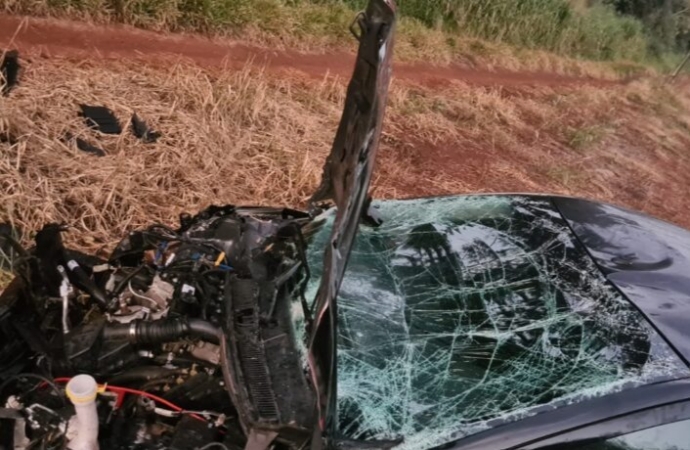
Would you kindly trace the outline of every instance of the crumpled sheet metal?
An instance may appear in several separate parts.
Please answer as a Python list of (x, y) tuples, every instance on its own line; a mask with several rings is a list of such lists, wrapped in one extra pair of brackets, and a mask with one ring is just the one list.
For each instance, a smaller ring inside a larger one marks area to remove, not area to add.
[(380, 137), (391, 73), (396, 7), (395, 0), (370, 0), (365, 13), (358, 17), (361, 34), (358, 38), (360, 43), (353, 76), (349, 84), (344, 110), (331, 151), (324, 166), (322, 182), (310, 201), (314, 210), (319, 202), (333, 199), (338, 209), (337, 215), (328, 246), (321, 247), (322, 257), (321, 261), (326, 275), (322, 278), (320, 287), (315, 295), (313, 324), (310, 324), (309, 349), (309, 371), (317, 400), (318, 428), (321, 432), (334, 432), (336, 371), (336, 337), (337, 297), (354, 239), (367, 204), (368, 192)]

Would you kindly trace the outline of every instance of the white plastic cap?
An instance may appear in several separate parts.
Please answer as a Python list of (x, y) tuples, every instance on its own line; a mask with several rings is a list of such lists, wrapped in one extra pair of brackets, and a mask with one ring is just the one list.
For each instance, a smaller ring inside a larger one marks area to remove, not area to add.
[(75, 405), (87, 403), (94, 401), (98, 392), (98, 385), (96, 381), (92, 376), (86, 374), (82, 374), (74, 377), (66, 384), (66, 393), (68, 397)]

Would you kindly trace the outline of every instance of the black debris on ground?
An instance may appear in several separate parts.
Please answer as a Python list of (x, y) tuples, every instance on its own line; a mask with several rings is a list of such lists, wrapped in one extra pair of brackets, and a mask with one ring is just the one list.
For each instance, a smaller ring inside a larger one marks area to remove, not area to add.
[(109, 108), (102, 106), (92, 106), (80, 104), (81, 111), (80, 116), (84, 117), (87, 125), (91, 128), (106, 134), (119, 134), (122, 132), (122, 128), (114, 113)]
[(144, 142), (147, 143), (155, 143), (162, 134), (151, 129), (143, 119), (142, 119), (135, 113), (132, 117), (131, 121), (133, 134)]
[(5, 96), (9, 95), (10, 91), (18, 84), (20, 66), (19, 61), (19, 55), (17, 50), (6, 51), (2, 57), (2, 61), (0, 61), (0, 76), (3, 80), (0, 80), (0, 86), (2, 86), (1, 93)]
[(88, 153), (90, 153), (100, 157), (106, 156), (106, 152), (102, 149), (93, 145), (92, 145), (80, 138), (76, 138), (76, 144), (78, 149)]
[(78, 137), (74, 137), (71, 133), (67, 132), (63, 138), (63, 142), (69, 143), (74, 140), (78, 149), (87, 153), (93, 154), (100, 157), (106, 156), (106, 152), (102, 149), (93, 145), (82, 139)]

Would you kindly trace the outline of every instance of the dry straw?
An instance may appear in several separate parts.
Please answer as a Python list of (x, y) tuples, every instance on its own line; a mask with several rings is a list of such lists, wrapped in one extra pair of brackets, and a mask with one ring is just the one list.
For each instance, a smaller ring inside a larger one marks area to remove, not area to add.
[[(36, 55), (26, 55), (22, 84), (8, 97), (0, 97), (0, 133), (17, 142), (0, 144), (0, 221), (10, 221), (25, 232), (23, 244), (30, 244), (31, 233), (49, 222), (64, 222), (73, 227), (66, 242), (88, 252), (109, 249), (128, 231), (157, 221), (175, 226), (180, 212), (195, 212), (211, 204), (251, 204), (302, 207), (320, 179), (322, 165), (330, 147), (344, 100), (344, 81), (325, 77), (321, 82), (283, 74), (277, 76), (251, 64), (239, 71), (209, 71), (183, 63), (160, 67), (124, 62), (42, 60)], [(472, 87), (458, 82), (441, 88), (398, 84), (394, 81), (374, 183), (376, 196), (385, 198), (490, 191), (542, 191), (586, 196), (646, 210), (679, 223), (686, 221), (681, 197), (666, 195), (688, 186), (683, 170), (670, 173), (667, 168), (688, 164), (687, 98), (674, 101), (667, 88), (658, 88), (647, 82), (604, 88), (577, 86), (557, 88), (538, 87), (514, 89)], [(137, 140), (127, 129), (121, 136), (106, 136), (87, 128), (78, 114), (80, 103), (109, 106), (126, 125), (134, 111), (164, 136), (154, 145)], [(99, 158), (78, 150), (74, 142), (63, 142), (68, 132), (106, 150), (107, 156)]]
[[(239, 72), (210, 74), (192, 66), (178, 65), (167, 70), (128, 66), (124, 63), (102, 66), (83, 63), (71, 67), (63, 63), (28, 64), (21, 86), (8, 97), (0, 99), (0, 132), (15, 141), (14, 145), (0, 144), (0, 220), (10, 220), (23, 230), (35, 230), (50, 221), (65, 222), (76, 230), (68, 234), (68, 241), (90, 251), (111, 245), (128, 230), (156, 221), (173, 224), (180, 212), (197, 210), (214, 203), (303, 205), (319, 179), (322, 165), (337, 123), (342, 85), (328, 78), (307, 90), (288, 79), (275, 80), (264, 76), (261, 70), (250, 66)], [(80, 103), (109, 106), (126, 126), (134, 111), (164, 136), (155, 144), (146, 144), (136, 139), (128, 129), (120, 136), (107, 136), (87, 128), (78, 114)], [(63, 142), (68, 132), (104, 149), (108, 156), (99, 158), (78, 150), (74, 142)]]

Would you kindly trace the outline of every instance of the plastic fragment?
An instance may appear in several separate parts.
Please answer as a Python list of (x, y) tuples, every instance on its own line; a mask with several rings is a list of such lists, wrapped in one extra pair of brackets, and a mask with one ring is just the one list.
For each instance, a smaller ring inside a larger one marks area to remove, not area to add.
[(105, 151), (98, 147), (92, 145), (80, 138), (76, 138), (77, 148), (85, 152), (93, 154), (97, 156), (102, 157), (106, 155)]
[(143, 119), (139, 118), (139, 116), (135, 113), (132, 117), (131, 121), (132, 125), (132, 131), (135, 136), (141, 140), (146, 143), (155, 143), (162, 134), (151, 129)]
[(218, 256), (214, 264), (215, 268), (216, 267), (220, 266), (222, 262), (226, 259), (226, 255), (225, 252), (221, 252)]
[(87, 125), (92, 128), (106, 134), (119, 134), (122, 132), (122, 128), (118, 120), (114, 114), (109, 108), (102, 106), (91, 106), (80, 104), (81, 111), (80, 115), (85, 118)]
[(4, 53), (4, 54), (0, 63), (0, 76), (3, 80), (0, 80), (0, 86), (2, 86), (1, 93), (5, 96), (9, 95), (10, 91), (18, 84), (18, 79), (20, 66), (19, 63), (19, 55), (17, 50), (12, 50)]
[(106, 156), (106, 152), (102, 149), (91, 144), (80, 138), (73, 136), (71, 133), (67, 132), (63, 138), (63, 142), (69, 143), (70, 141), (74, 140), (78, 149), (87, 153), (90, 153), (100, 157)]

